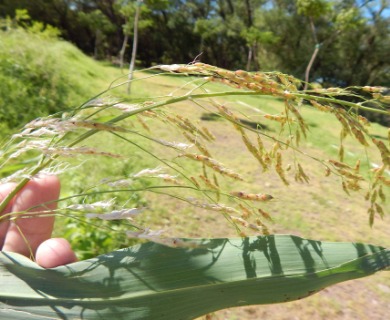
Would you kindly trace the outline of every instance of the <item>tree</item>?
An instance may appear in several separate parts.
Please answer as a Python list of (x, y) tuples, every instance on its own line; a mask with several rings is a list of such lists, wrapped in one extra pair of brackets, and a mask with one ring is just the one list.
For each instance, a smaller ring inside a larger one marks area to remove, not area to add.
[(131, 59), (129, 69), (129, 73), (127, 89), (127, 93), (130, 94), (131, 86), (131, 82), (133, 78), (133, 74), (134, 70), (137, 51), (138, 39), (138, 27), (140, 11), (140, 8), (143, 2), (143, 0), (137, 0), (135, 14), (134, 19), (133, 40), (133, 45)]
[(98, 8), (90, 12), (86, 12), (82, 11), (78, 13), (78, 18), (80, 22), (86, 29), (91, 30), (94, 35), (94, 46), (93, 55), (96, 60), (100, 57), (105, 57), (104, 52), (104, 43), (107, 47), (107, 35), (111, 33), (115, 30), (115, 27), (108, 19)]

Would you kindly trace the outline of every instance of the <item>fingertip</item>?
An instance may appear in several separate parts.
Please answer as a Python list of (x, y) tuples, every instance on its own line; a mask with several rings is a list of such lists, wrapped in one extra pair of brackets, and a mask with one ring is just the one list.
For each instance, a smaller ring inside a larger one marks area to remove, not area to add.
[(66, 239), (60, 238), (52, 238), (43, 242), (38, 248), (36, 254), (36, 260), (37, 264), (44, 268), (52, 268), (71, 263), (76, 262), (77, 258), (71, 247), (69, 243)]

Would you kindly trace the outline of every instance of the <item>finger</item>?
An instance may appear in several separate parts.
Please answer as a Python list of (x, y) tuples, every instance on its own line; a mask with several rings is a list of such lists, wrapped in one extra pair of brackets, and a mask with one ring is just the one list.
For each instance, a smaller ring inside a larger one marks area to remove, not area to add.
[[(8, 217), (4, 217), (4, 215), (10, 212), (11, 212), (13, 201), (11, 200), (8, 204), (6, 208), (0, 213), (0, 250), (2, 250), (5, 238), (9, 225), (9, 221)], [(14, 188), (16, 184), (10, 183), (6, 183), (8, 184), (4, 184), (0, 185), (0, 203), (3, 201)]]
[[(31, 251), (34, 256), (39, 245), (44, 241), (50, 238), (53, 229), (54, 221), (54, 216), (49, 217), (21, 218), (11, 221), (4, 241), (3, 250), (20, 253), (29, 257)], [(35, 178), (28, 182), (26, 186), (16, 195), (11, 210), (15, 212), (25, 211), (37, 213), (44, 211), (56, 209), (57, 203), (54, 201), (58, 199), (60, 190), (60, 183), (57, 177), (53, 176), (42, 176), (44, 177)]]
[(77, 261), (76, 255), (72, 250), (70, 245), (68, 241), (62, 238), (52, 238), (42, 243), (38, 248), (36, 252), (36, 262), (42, 267), (47, 268), (51, 268), (63, 265)]

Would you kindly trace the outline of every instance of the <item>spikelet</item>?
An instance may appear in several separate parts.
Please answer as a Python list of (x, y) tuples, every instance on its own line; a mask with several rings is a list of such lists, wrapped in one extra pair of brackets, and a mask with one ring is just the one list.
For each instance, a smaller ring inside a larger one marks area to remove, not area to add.
[(239, 207), (242, 211), (241, 216), (243, 219), (247, 219), (252, 216), (252, 212), (241, 204), (239, 204)]
[(310, 100), (311, 105), (315, 107), (317, 109), (323, 112), (332, 112), (333, 109), (329, 106), (323, 105), (319, 103), (314, 100)]
[(378, 194), (377, 190), (374, 190), (372, 194), (371, 195), (370, 200), (371, 204), (374, 204), (376, 201)]
[(289, 185), (289, 183), (286, 178), (284, 172), (282, 165), (282, 156), (280, 152), (277, 152), (276, 157), (276, 163), (275, 167), (276, 171), (281, 179), (283, 181), (285, 185)]
[(213, 175), (213, 179), (214, 183), (218, 188), (219, 186), (219, 185), (217, 177), (215, 173)]
[(243, 79), (244, 81), (249, 82), (253, 81), (253, 77), (251, 76), (250, 75), (247, 71), (241, 70), (237, 70), (236, 72), (235, 70), (235, 75)]
[(206, 156), (211, 157), (211, 155), (207, 148), (201, 143), (197, 137), (191, 137), (187, 132), (183, 131), (182, 133), (186, 138), (189, 141), (194, 144), (201, 153)]
[(286, 88), (287, 89), (294, 92), (298, 90), (297, 88), (297, 84), (299, 86), (301, 83), (301, 81), (289, 75), (278, 73), (277, 76), (279, 80)]
[(376, 168), (372, 170), (375, 174), (374, 175), (373, 184), (373, 188), (379, 183), (384, 181), (380, 178), (384, 178), (383, 175), (384, 171), (385, 173), (386, 165), (382, 165), (381, 167)]
[(14, 136), (16, 137), (27, 136), (48, 135), (53, 135), (62, 134), (68, 132), (73, 131), (80, 128), (87, 129), (103, 131), (118, 132), (128, 132), (125, 128), (106, 123), (102, 123), (89, 121), (79, 120), (73, 118), (66, 120), (55, 118), (47, 119), (37, 119), (32, 121), (25, 125), (24, 130), (20, 133)]
[(337, 168), (348, 169), (353, 170), (353, 168), (346, 164), (335, 160), (330, 159), (327, 161)]
[(267, 220), (272, 221), (270, 222), (274, 222), (270, 214), (259, 208), (258, 211), (261, 215), (261, 216)]
[(69, 123), (76, 127), (81, 128), (93, 129), (103, 131), (125, 132), (127, 131), (126, 129), (118, 126), (113, 126), (113, 125), (95, 122), (89, 121), (74, 121), (73, 120), (69, 121)]
[(358, 180), (347, 180), (346, 182), (346, 186), (348, 190), (355, 191), (357, 191), (362, 189), (359, 184)]
[(382, 202), (385, 203), (386, 201), (386, 197), (383, 191), (382, 185), (380, 185), (378, 189), (378, 195)]
[(277, 140), (273, 145), (270, 153), (270, 157), (273, 158), (275, 157), (277, 152), (278, 152), (279, 149), (281, 149), (280, 143)]
[(289, 147), (291, 143), (293, 136), (290, 135), (286, 140), (284, 144), (284, 148), (286, 151)]
[(368, 147), (369, 145), (364, 136), (363, 132), (355, 127), (351, 127), (351, 130), (356, 139), (364, 146), (366, 146)]
[(197, 127), (193, 124), (192, 123), (188, 118), (185, 118), (179, 115), (176, 115), (176, 119), (177, 118), (183, 123), (193, 132), (194, 132), (198, 131)]
[(182, 184), (179, 180), (178, 181), (176, 176), (172, 176), (168, 174), (159, 174), (154, 177), (162, 179), (166, 182), (168, 182), (172, 183), (176, 185), (182, 185)]
[(338, 155), (340, 162), (343, 162), (344, 160), (344, 148), (343, 144), (340, 144)]
[(146, 123), (142, 118), (141, 116), (137, 116), (137, 119), (139, 123), (140, 123), (143, 128), (149, 132), (151, 131), (147, 124)]
[(356, 163), (354, 168), (353, 169), (357, 174), (360, 170), (360, 160), (358, 159)]
[(340, 107), (337, 111), (340, 113), (347, 122), (348, 124), (351, 129), (354, 128), (360, 131), (367, 132), (363, 125), (359, 122), (358, 118), (356, 118), (350, 115), (345, 109), (341, 108)]
[(389, 186), (390, 186), (390, 179), (386, 179), (385, 177), (381, 176), (378, 177), (378, 178), (384, 185)]
[(50, 147), (48, 148), (44, 148), (43, 147), (42, 152), (47, 155), (58, 155), (68, 157), (72, 157), (80, 155), (85, 155), (104, 156), (114, 158), (123, 158), (123, 156), (121, 155), (108, 152), (98, 151), (97, 149), (85, 147)]
[(372, 93), (379, 93), (385, 90), (387, 88), (381, 87), (365, 86), (364, 87), (360, 88), (364, 91)]
[(263, 155), (264, 149), (265, 151), (264, 145), (260, 136), (259, 134), (257, 137), (258, 148), (260, 155)]
[(350, 179), (355, 180), (364, 180), (364, 178), (360, 175), (353, 173), (344, 169), (338, 168), (337, 171), (343, 176)]
[(298, 166), (298, 170), (297, 172), (295, 180), (296, 178), (296, 180), (301, 182), (306, 181), (304, 182), (309, 183), (310, 178), (307, 176), (303, 170), (302, 166), (298, 163), (297, 168)]
[(197, 207), (205, 209), (222, 213), (233, 214), (239, 215), (240, 213), (239, 211), (234, 208), (226, 206), (226, 205), (218, 203), (206, 203), (194, 198), (190, 198), (189, 197), (188, 202)]
[(350, 196), (350, 194), (348, 190), (346, 182), (343, 180), (342, 183), (342, 188), (345, 193)]
[(383, 163), (384, 164), (390, 166), (390, 152), (389, 150), (383, 142), (374, 138), (372, 138), (372, 140), (379, 150), (380, 152)]
[(373, 207), (372, 206), (368, 209), (369, 219), (369, 223), (370, 227), (372, 227), (374, 222), (375, 215), (375, 211)]
[(362, 124), (366, 126), (370, 126), (370, 123), (367, 118), (363, 117), (365, 116), (358, 115), (358, 121)]
[(215, 140), (215, 136), (208, 130), (209, 129), (205, 127), (201, 127), (202, 132), (208, 137), (208, 141), (213, 141)]
[(238, 122), (239, 122), (239, 118), (230, 111), (229, 109), (222, 105), (216, 105), (217, 109), (218, 109), (220, 114), (225, 118), (228, 120), (232, 121), (233, 123)]
[(263, 158), (262, 156), (264, 162), (267, 166), (267, 168), (270, 164), (271, 166), (272, 160), (269, 153), (267, 151), (263, 156)]
[(258, 148), (256, 148), (256, 146), (251, 143), (248, 137), (242, 129), (242, 128), (237, 129), (241, 132), (242, 139), (249, 152), (256, 158), (262, 167), (264, 172), (268, 168), (262, 157), (262, 156)]
[(350, 128), (347, 121), (339, 111), (343, 109), (335, 109), (333, 112), (334, 114), (341, 124), (343, 129), (344, 129), (345, 133), (344, 134), (346, 135), (351, 133)]
[(264, 118), (268, 119), (269, 120), (276, 121), (282, 124), (282, 126), (285, 125), (285, 124), (287, 121), (288, 120), (286, 116), (280, 115), (275, 115), (267, 114), (263, 116), (265, 117)]
[(257, 194), (245, 193), (240, 191), (238, 192), (232, 192), (230, 193), (231, 195), (242, 199), (254, 201), (267, 202), (273, 199), (274, 198), (272, 195), (266, 194)]
[(195, 135), (200, 134), (204, 139), (209, 140), (209, 137), (195, 126), (190, 120), (179, 115), (176, 115), (176, 117), (166, 116), (166, 119), (170, 122), (174, 124), (185, 131)]
[(158, 118), (158, 114), (154, 111), (148, 110), (143, 111), (141, 114), (143, 115), (141, 116), (152, 118)]
[(191, 180), (195, 185), (199, 190), (200, 188), (200, 186), (198, 182), (195, 177), (191, 176), (190, 178)]
[(388, 134), (387, 138), (389, 146), (390, 146), (390, 127), (387, 132)]
[[(239, 217), (234, 216), (230, 216), (230, 220), (231, 219), (233, 223), (237, 223), (246, 228), (248, 228), (257, 231), (262, 231), (262, 228), (254, 224), (248, 222), (244, 219)], [(239, 234), (241, 235), (241, 236), (245, 234), (243, 233)]]
[(203, 180), (206, 185), (212, 189), (219, 191), (219, 187), (211, 182), (207, 177), (203, 175), (199, 175), (199, 177)]
[(230, 219), (235, 223), (237, 223), (241, 225), (242, 226), (247, 228), (249, 225), (249, 223), (245, 220), (242, 218), (234, 216), (230, 216)]
[(239, 231), (238, 235), (242, 238), (246, 238), (247, 236), (247, 234), (245, 232), (241, 231)]
[(299, 147), (300, 141), (300, 132), (297, 128), (295, 136), (295, 142), (297, 147)]
[(166, 116), (166, 119), (170, 122), (174, 124), (180, 128), (191, 133), (193, 133), (193, 130), (189, 127), (186, 125), (181, 121), (175, 118), (170, 116)]
[(375, 99), (381, 102), (388, 104), (390, 103), (390, 96), (386, 95), (383, 95), (379, 93), (373, 93), (372, 95), (374, 99)]
[[(292, 103), (290, 103), (286, 100), (285, 102), (286, 110), (290, 110), (295, 116), (297, 120), (302, 133), (303, 133), (304, 137), (306, 137), (306, 131), (307, 127), (302, 116), (301, 115), (298, 110)], [(286, 113), (287, 115), (287, 112)]]
[(330, 176), (331, 172), (330, 168), (328, 167), (326, 167), (325, 173), (325, 177), (326, 177)]
[(243, 180), (243, 178), (238, 174), (227, 168), (223, 165), (214, 159), (203, 155), (200, 155), (187, 153), (182, 155), (181, 155), (201, 162), (205, 164), (207, 166), (218, 172), (223, 175), (225, 175), (234, 179), (239, 180)]
[(384, 215), (384, 211), (382, 207), (377, 203), (374, 204), (375, 210), (378, 214), (379, 214), (382, 219), (383, 219)]

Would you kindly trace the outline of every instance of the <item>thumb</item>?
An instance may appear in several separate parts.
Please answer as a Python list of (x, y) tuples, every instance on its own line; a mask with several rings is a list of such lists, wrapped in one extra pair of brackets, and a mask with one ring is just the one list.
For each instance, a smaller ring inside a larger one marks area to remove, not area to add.
[(39, 246), (36, 252), (36, 261), (41, 267), (46, 268), (52, 268), (74, 262), (78, 261), (77, 260), (76, 256), (67, 240), (62, 238), (53, 238), (45, 241)]

